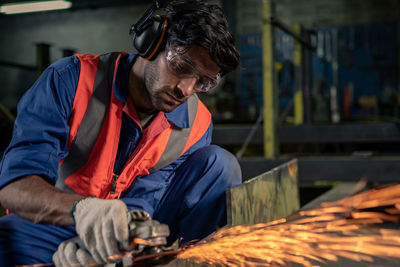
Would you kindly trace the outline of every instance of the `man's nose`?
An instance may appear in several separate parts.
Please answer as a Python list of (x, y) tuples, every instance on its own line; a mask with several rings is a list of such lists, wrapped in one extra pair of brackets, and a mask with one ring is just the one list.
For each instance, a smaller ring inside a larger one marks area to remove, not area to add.
[(189, 78), (184, 78), (180, 79), (177, 85), (177, 86), (185, 97), (188, 97), (195, 93), (195, 89), (194, 88), (197, 81), (197, 78), (195, 77), (187, 77)]

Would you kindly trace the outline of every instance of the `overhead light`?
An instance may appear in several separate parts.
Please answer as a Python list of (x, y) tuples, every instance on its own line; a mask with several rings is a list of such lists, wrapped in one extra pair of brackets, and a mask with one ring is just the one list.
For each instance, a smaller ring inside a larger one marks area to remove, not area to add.
[(71, 3), (70, 1), (61, 0), (59, 1), (38, 1), (24, 2), (10, 3), (2, 4), (0, 7), (0, 13), (9, 14), (13, 14), (44, 11), (55, 10), (66, 9), (70, 8), (72, 4)]

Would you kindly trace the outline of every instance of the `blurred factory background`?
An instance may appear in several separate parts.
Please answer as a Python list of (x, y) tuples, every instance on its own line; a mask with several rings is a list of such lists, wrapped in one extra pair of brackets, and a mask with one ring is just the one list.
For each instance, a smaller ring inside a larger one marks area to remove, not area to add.
[[(357, 181), (363, 178), (375, 184), (400, 181), (400, 67), (399, 62), (400, 0), (391, 0), (215, 0), (210, 2), (217, 3), (224, 8), (241, 54), (241, 67), (235, 72), (228, 75), (214, 91), (201, 97), (212, 112), (215, 126), (214, 141), (237, 155), (242, 165), (244, 180), (255, 176), (293, 158), (298, 158), (301, 197), (310, 199), (316, 190), (325, 190), (338, 181)], [(98, 54), (116, 51), (134, 52), (129, 29), (150, 5), (150, 1), (140, 0), (72, 0), (71, 8), (64, 10), (8, 15), (0, 13), (0, 154), (5, 149), (10, 140), (18, 100), (30, 87), (44, 68), (62, 57), (78, 53), (89, 53)], [(22, 2), (9, 0), (1, 2)]]

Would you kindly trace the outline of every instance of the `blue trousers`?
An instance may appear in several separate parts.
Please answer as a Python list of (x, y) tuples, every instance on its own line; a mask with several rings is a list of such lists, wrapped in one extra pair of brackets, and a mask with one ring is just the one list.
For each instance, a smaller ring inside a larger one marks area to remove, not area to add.
[[(226, 224), (226, 188), (241, 184), (241, 173), (239, 164), (232, 154), (217, 146), (211, 145), (198, 150), (176, 169), (162, 190), (162, 195), (157, 200), (150, 212), (154, 219), (169, 225), (171, 234), (168, 240), (170, 244), (179, 237), (182, 243), (203, 238), (213, 232), (218, 228)], [(35, 224), (16, 215), (12, 214), (0, 218), (0, 266), (10, 266), (40, 263), (51, 263), (53, 254), (61, 242), (77, 235), (73, 226), (64, 227), (44, 224)], [(152, 175), (156, 176), (158, 172), (134, 181), (133, 189), (138, 188), (137, 192), (131, 191), (139, 197), (149, 195), (143, 191), (141, 183), (146, 183), (146, 177), (151, 181)]]

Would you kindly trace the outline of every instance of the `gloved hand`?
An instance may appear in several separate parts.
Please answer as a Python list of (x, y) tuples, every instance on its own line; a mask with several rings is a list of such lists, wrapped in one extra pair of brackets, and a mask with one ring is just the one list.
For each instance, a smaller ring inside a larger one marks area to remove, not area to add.
[(61, 267), (92, 266), (100, 266), (103, 264), (98, 264), (84, 247), (82, 242), (78, 236), (73, 238), (72, 238), (61, 243), (58, 247), (57, 251), (53, 255), (53, 261), (56, 267), (63, 266)]
[[(142, 253), (145, 248), (153, 249), (158, 248), (167, 244), (167, 238), (170, 234), (168, 225), (164, 224), (160, 224), (157, 220), (152, 220), (147, 212), (139, 210), (132, 210), (128, 212), (129, 230), (129, 242), (122, 244), (123, 249), (129, 251), (133, 252), (137, 254)], [(134, 241), (139, 239), (147, 241), (141, 244)]]
[(71, 213), (75, 221), (76, 231), (84, 246), (89, 252), (89, 254), (96, 263), (108, 263), (115, 262), (115, 258), (111, 256), (123, 254), (118, 243), (125, 244), (129, 242), (128, 213), (127, 206), (120, 200), (106, 200), (90, 197), (81, 200), (76, 203), (75, 208)]

